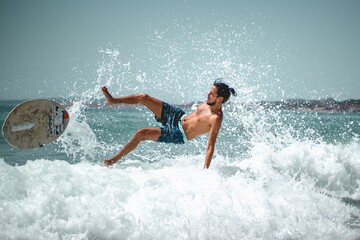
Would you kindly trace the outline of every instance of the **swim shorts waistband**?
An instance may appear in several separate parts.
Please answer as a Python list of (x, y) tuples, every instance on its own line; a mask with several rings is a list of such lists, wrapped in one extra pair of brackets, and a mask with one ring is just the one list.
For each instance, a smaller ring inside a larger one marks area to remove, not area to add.
[(183, 136), (183, 140), (185, 144), (186, 142), (187, 144), (188, 140), (186, 136), (185, 132), (182, 126), (182, 121), (185, 116), (185, 113), (181, 118), (179, 122), (178, 123), (178, 127), (181, 132)]

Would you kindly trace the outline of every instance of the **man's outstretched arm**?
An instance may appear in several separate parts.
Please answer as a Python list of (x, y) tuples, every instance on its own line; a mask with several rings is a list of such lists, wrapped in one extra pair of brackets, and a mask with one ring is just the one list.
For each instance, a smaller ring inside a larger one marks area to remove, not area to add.
[(215, 149), (215, 145), (216, 141), (221, 125), (221, 123), (222, 119), (218, 116), (213, 116), (212, 119), (212, 125), (209, 134), (209, 136), (207, 148), (204, 165), (204, 168), (209, 168), (213, 155)]

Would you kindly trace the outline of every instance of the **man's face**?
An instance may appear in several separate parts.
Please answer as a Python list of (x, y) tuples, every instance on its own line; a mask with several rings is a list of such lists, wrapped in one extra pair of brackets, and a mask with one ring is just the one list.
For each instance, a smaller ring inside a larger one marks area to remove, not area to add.
[(207, 105), (212, 106), (214, 106), (216, 104), (218, 97), (217, 92), (217, 88), (216, 86), (212, 86), (212, 87), (209, 92), (208, 94), (207, 101)]

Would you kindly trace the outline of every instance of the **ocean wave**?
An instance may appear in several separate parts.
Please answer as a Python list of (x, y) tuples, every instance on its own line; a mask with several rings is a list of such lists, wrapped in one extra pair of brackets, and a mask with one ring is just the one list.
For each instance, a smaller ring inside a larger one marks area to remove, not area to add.
[(308, 143), (293, 144), (279, 151), (261, 144), (254, 146), (250, 158), (237, 162), (217, 154), (213, 161), (212, 169), (201, 170), (202, 155), (178, 156), (155, 163), (146, 164), (135, 159), (130, 159), (110, 169), (97, 164), (86, 162), (71, 164), (66, 161), (38, 159), (21, 166), (13, 167), (0, 160), (0, 213), (1, 239), (142, 239), (146, 238), (159, 239), (307, 239), (354, 239), (360, 235), (360, 209), (340, 197), (358, 199), (359, 190), (357, 186), (359, 177), (358, 152), (359, 142), (343, 146), (319, 145)]

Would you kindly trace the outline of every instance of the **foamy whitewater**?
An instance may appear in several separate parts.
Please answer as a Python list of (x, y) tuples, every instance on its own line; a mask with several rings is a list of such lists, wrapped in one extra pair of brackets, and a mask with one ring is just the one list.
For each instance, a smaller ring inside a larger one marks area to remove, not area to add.
[[(146, 51), (128, 58), (122, 57), (120, 49), (104, 49), (99, 52), (100, 60), (94, 71), (97, 76), (80, 88), (71, 85), (72, 95), (59, 101), (68, 107), (71, 119), (66, 132), (54, 143), (36, 150), (20, 151), (12, 148), (0, 137), (0, 239), (291, 239), (360, 239), (360, 115), (356, 113), (318, 113), (271, 110), (257, 104), (270, 93), (281, 93), (276, 65), (269, 56), (276, 53), (262, 49), (257, 42), (268, 38), (256, 27), (219, 25), (209, 32), (202, 32), (193, 27), (178, 26), (192, 33), (174, 37), (183, 41), (173, 41), (170, 33), (155, 31), (148, 35)], [(191, 105), (182, 107), (189, 114), (196, 106), (196, 101), (203, 101), (216, 77), (221, 77), (238, 91), (238, 97), (232, 97), (224, 109), (224, 120), (210, 169), (202, 170), (207, 141), (206, 135), (183, 145), (142, 142), (137, 149), (112, 168), (102, 166), (102, 160), (115, 154), (139, 128), (159, 126), (149, 111), (143, 108), (106, 107), (99, 88), (105, 84), (114, 95), (145, 92), (170, 103)], [(17, 102), (4, 101), (0, 103), (0, 124)], [(261, 86), (266, 86), (269, 92), (260, 92)]]

